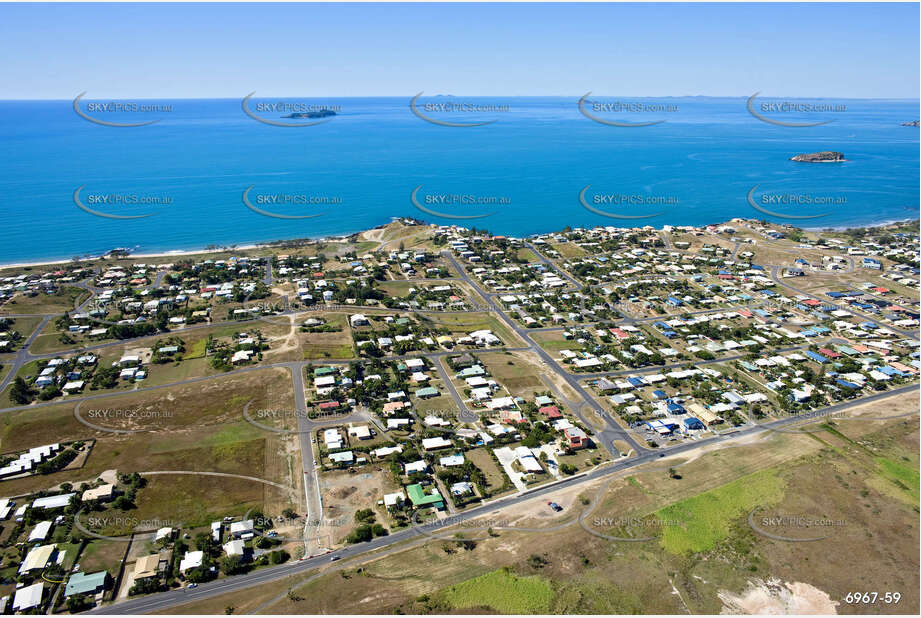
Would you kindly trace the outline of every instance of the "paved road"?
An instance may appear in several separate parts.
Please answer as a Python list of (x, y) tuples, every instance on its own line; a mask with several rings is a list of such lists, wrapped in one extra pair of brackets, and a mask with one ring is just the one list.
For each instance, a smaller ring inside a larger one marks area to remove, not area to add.
[[(297, 363), (295, 367), (291, 367), (295, 401), (297, 422), (303, 471), (303, 479), (307, 512), (305, 527), (305, 539), (311, 539), (310, 534), (320, 527), (323, 518), (322, 511), (322, 501), (312, 442), (315, 423), (308, 417), (305, 390), (304, 373), (307, 363)], [(304, 547), (310, 547), (308, 541)]]
[[(180, 605), (263, 584), (291, 576), (303, 574), (330, 563), (334, 557), (345, 559), (361, 556), (374, 557), (370, 552), (409, 541), (427, 538), (419, 526), (414, 526), (385, 537), (379, 537), (367, 543), (347, 547), (329, 554), (289, 564), (266, 568), (246, 574), (226, 578), (203, 584), (192, 590), (180, 589), (128, 600), (124, 602), (91, 610), (90, 614), (134, 614), (160, 611)], [(751, 426), (703, 440), (689, 442), (658, 450), (646, 450), (635, 457), (618, 461), (564, 481), (495, 500), (460, 513), (452, 514), (452, 522), (459, 524), (532, 499), (545, 497), (563, 487), (592, 482), (656, 460), (662, 457), (688, 453), (700, 448), (735, 441), (756, 434), (804, 422), (802, 418), (790, 417), (759, 425)], [(830, 415), (857, 406), (916, 390), (918, 384), (834, 405), (823, 410), (823, 415)], [(818, 412), (805, 421), (811, 423), (818, 421)], [(394, 550), (405, 549), (402, 545)]]
[[(542, 362), (566, 382), (568, 386), (580, 396), (584, 403), (580, 405), (573, 411), (587, 427), (593, 426), (584, 416), (583, 411), (585, 406), (591, 407), (604, 421), (606, 426), (600, 431), (596, 431), (596, 436), (601, 444), (613, 457), (618, 457), (620, 453), (613, 443), (616, 439), (625, 442), (637, 452), (646, 451), (646, 447), (642, 446), (624, 429), (608, 416), (581, 385), (578, 377), (573, 376), (559, 366), (549, 353), (536, 343), (530, 336), (527, 329), (519, 325), (502, 311), (497, 311), (498, 317), (523, 340), (529, 344), (529, 350), (539, 356)], [(488, 298), (479, 284), (470, 277), (450, 252), (444, 250), (441, 254), (448, 259), (464, 281), (483, 297)]]
[(12, 363), (4, 360), (4, 365), (8, 364), (7, 373), (0, 382), (0, 392), (11, 382), (22, 367), (32, 359), (29, 349), (35, 339), (45, 328), (54, 316), (50, 315), (46, 315), (42, 319), (40, 323), (25, 341), (19, 350), (17, 351)]
[(785, 281), (779, 276), (780, 266), (771, 266), (771, 277), (775, 283), (807, 297), (821, 302), (827, 305), (832, 306), (838, 309), (854, 313), (863, 319), (872, 322), (881, 328), (885, 328), (898, 333), (904, 336), (918, 340), (918, 330), (905, 330), (879, 321), (874, 318), (861, 313), (858, 314), (855, 310), (849, 307), (839, 305), (831, 301), (826, 297), (821, 297), (796, 287), (790, 283)]
[(443, 364), (444, 358), (433, 359), (433, 362), (440, 377), (458, 409), (458, 417), (460, 421), (469, 423), (476, 422), (479, 418), (478, 414), (468, 409), (465, 404), (450, 378), (449, 374)]

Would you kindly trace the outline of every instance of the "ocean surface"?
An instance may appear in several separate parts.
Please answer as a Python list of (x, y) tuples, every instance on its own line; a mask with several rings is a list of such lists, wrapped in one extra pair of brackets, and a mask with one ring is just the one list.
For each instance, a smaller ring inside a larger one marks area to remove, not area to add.
[[(752, 189), (755, 203), (782, 215), (825, 215), (814, 219), (788, 221), (806, 227), (856, 226), (919, 217), (919, 129), (899, 125), (919, 118), (919, 101), (822, 100), (833, 111), (785, 112), (757, 111), (781, 122), (833, 121), (813, 128), (780, 126), (756, 119), (746, 108), (746, 98), (591, 98), (585, 109), (600, 119), (618, 122), (666, 122), (644, 127), (608, 126), (581, 114), (577, 97), (529, 98), (421, 97), (416, 109), (428, 118), (455, 123), (493, 122), (485, 126), (459, 127), (431, 123), (413, 114), (409, 98), (251, 99), (249, 109), (260, 118), (286, 123), (313, 121), (284, 118), (284, 111), (259, 110), (259, 103), (288, 102), (336, 108), (338, 115), (314, 127), (280, 127), (260, 122), (243, 113), (240, 99), (139, 101), (157, 111), (99, 111), (81, 100), (79, 108), (94, 119), (123, 124), (158, 119), (158, 123), (137, 127), (101, 126), (76, 114), (72, 101), (0, 101), (0, 138), (4, 153), (0, 167), (2, 234), (0, 264), (65, 259), (127, 246), (141, 253), (345, 234), (381, 225), (400, 215), (520, 236), (557, 230), (566, 226), (704, 224), (745, 217), (782, 221), (753, 208), (747, 196)], [(791, 155), (823, 150), (842, 151), (848, 162), (815, 164), (790, 162)], [(437, 106), (450, 101), (488, 107), (447, 113)], [(248, 204), (264, 212), (290, 216), (321, 215), (307, 219), (284, 219), (254, 212), (241, 197), (249, 187)], [(597, 212), (629, 216), (658, 215), (642, 219), (617, 219), (589, 210), (579, 199), (584, 189), (583, 200)], [(593, 107), (594, 102), (629, 103), (630, 109)], [(465, 217), (487, 214), (477, 219), (455, 219), (430, 213)], [(147, 217), (115, 220), (101, 215)]]

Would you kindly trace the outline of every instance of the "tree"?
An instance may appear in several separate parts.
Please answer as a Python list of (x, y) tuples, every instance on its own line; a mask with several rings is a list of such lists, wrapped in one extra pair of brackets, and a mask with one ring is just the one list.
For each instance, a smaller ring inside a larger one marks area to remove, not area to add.
[(278, 550), (269, 553), (269, 559), (272, 564), (281, 564), (288, 561), (291, 557), (289, 553), (283, 550)]
[(246, 571), (247, 567), (240, 555), (233, 555), (231, 556), (227, 556), (221, 560), (221, 564), (220, 565), (221, 571), (227, 575), (235, 575)]
[(113, 503), (113, 506), (118, 509), (124, 511), (129, 510), (135, 507), (131, 500), (125, 495), (121, 495), (116, 498)]
[(213, 576), (210, 570), (203, 566), (189, 570), (186, 574), (186, 579), (192, 583), (202, 583), (210, 580)]
[(78, 594), (79, 595), (73, 595), (67, 598), (66, 605), (69, 612), (74, 613), (82, 612), (91, 608), (93, 604), (87, 596)]
[(370, 541), (373, 537), (373, 531), (370, 525), (365, 524), (359, 526), (351, 533), (346, 538), (346, 543), (352, 544)]
[(10, 391), (10, 398), (14, 403), (21, 404), (26, 404), (31, 402), (35, 395), (33, 391), (21, 376), (19, 376), (14, 381)]
[(370, 524), (374, 522), (376, 518), (373, 510), (369, 508), (360, 509), (355, 512), (354, 519), (358, 523)]

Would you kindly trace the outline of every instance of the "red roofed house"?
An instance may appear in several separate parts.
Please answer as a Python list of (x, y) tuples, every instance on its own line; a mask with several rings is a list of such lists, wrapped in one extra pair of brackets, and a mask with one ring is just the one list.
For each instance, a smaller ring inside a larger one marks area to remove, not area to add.
[(840, 358), (841, 354), (825, 348), (820, 348), (819, 353), (829, 358), (835, 359), (836, 358)]
[(508, 423), (517, 423), (519, 424), (528, 422), (527, 420), (522, 414), (520, 410), (514, 409), (509, 410), (503, 410), (501, 416), (501, 421)]
[(571, 427), (564, 430), (564, 434), (567, 440), (569, 448), (574, 449), (578, 449), (586, 447), (589, 445), (589, 440), (587, 435), (584, 431), (577, 427)]
[(557, 406), (555, 405), (546, 406), (540, 407), (538, 411), (549, 419), (554, 419), (561, 418), (562, 416)]

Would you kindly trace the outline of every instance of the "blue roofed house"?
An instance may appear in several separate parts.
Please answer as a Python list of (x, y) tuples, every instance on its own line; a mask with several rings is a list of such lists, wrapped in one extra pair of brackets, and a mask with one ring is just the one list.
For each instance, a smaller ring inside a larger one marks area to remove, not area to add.
[(681, 415), (686, 413), (685, 408), (680, 404), (673, 401), (669, 400), (666, 405), (667, 412), (672, 415)]
[(824, 356), (815, 352), (807, 350), (803, 352), (807, 357), (815, 361), (823, 364), (829, 362), (827, 358)]
[(848, 381), (841, 378), (837, 378), (836, 383), (840, 386), (849, 390), (859, 390), (861, 386)]

